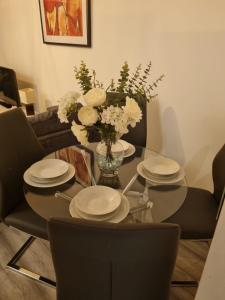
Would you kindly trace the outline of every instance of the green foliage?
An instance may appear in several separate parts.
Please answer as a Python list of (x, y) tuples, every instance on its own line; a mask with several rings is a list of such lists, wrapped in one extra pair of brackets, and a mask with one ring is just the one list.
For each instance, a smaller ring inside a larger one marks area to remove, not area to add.
[(156, 96), (156, 94), (152, 94), (153, 90), (157, 87), (158, 83), (163, 79), (164, 75), (162, 75), (157, 79), (151, 83), (149, 83), (151, 67), (151, 62), (149, 62), (145, 69), (142, 69), (142, 65), (140, 64), (136, 67), (135, 71), (131, 76), (128, 72), (126, 75), (126, 82), (123, 82), (125, 88), (124, 88), (123, 92), (129, 96), (136, 99), (139, 103), (139, 105), (145, 98), (149, 102), (150, 100)]
[(129, 77), (129, 67), (126, 61), (122, 66), (122, 68), (120, 72), (120, 78), (118, 80), (118, 85), (116, 89), (117, 92), (120, 93), (124, 93), (127, 87), (127, 85)]
[(80, 84), (81, 88), (85, 94), (87, 92), (92, 88), (92, 84), (91, 82), (93, 75), (90, 75), (89, 70), (86, 65), (84, 61), (81, 61), (80, 67), (79, 68), (75, 67), (74, 69), (75, 75), (76, 80), (77, 79), (79, 84)]
[[(135, 70), (131, 75), (130, 72), (129, 66), (126, 61), (122, 66), (120, 72), (120, 76), (116, 84), (114, 79), (112, 79), (110, 85), (106, 90), (107, 94), (107, 105), (111, 105), (110, 104), (122, 106), (126, 95), (137, 100), (140, 105), (147, 100), (148, 102), (154, 98), (158, 94), (153, 94), (154, 89), (158, 87), (158, 83), (163, 79), (164, 75), (162, 75), (153, 82), (149, 82), (151, 73), (151, 63), (150, 61), (144, 69), (143, 69), (141, 64), (138, 65)], [(96, 73), (94, 69), (91, 74), (85, 62), (81, 61), (79, 68), (75, 67), (74, 69), (75, 73), (75, 77), (78, 81), (83, 92), (83, 93), (87, 93), (91, 89), (95, 87), (103, 88), (103, 84), (96, 80)]]
[(83, 91), (84, 94), (88, 92), (91, 89), (95, 87), (99, 88), (103, 88), (103, 84), (97, 80), (96, 79), (96, 73), (94, 69), (92, 72), (92, 74), (90, 74), (90, 72), (84, 61), (82, 61), (78, 69), (75, 65), (74, 70), (76, 80), (77, 79), (82, 91)]
[(96, 88), (103, 88), (103, 84), (97, 80), (96, 79), (96, 72), (94, 69), (92, 72), (93, 76), (92, 77), (92, 89), (93, 87)]

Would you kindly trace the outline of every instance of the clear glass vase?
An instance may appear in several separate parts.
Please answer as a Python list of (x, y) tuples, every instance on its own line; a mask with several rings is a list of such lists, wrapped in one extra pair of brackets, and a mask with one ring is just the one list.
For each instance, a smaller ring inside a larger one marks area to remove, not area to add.
[(98, 144), (96, 151), (96, 155), (97, 163), (101, 173), (101, 176), (108, 177), (113, 177), (117, 175), (118, 175), (119, 167), (121, 166), (123, 159), (124, 155), (124, 151), (123, 147), (121, 143), (117, 142), (114, 144), (110, 142), (102, 142)]

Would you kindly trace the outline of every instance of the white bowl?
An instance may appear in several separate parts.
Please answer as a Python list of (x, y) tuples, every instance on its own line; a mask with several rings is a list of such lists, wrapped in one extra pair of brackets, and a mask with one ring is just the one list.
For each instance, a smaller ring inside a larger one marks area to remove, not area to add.
[(124, 151), (127, 151), (129, 149), (130, 145), (129, 143), (124, 140), (120, 139), (117, 141), (121, 144), (122, 144)]
[(62, 160), (56, 159), (44, 159), (35, 163), (29, 168), (29, 172), (32, 176), (37, 178), (46, 179), (55, 178), (60, 176), (64, 174), (68, 171), (69, 167), (68, 163)]
[(98, 186), (94, 186), (88, 187), (82, 190), (73, 198), (75, 202), (76, 207), (82, 212), (86, 214), (93, 215), (102, 215), (110, 213), (119, 207), (119, 206), (121, 202), (121, 198), (119, 192), (109, 187), (97, 185)]
[[(130, 144), (125, 141), (122, 140), (118, 140), (114, 145), (113, 143), (111, 149), (114, 153), (123, 151), (126, 152), (129, 148)], [(96, 149), (98, 153), (101, 153), (103, 150), (106, 151), (106, 147), (103, 142), (102, 144), (101, 142), (99, 143), (98, 144)]]
[(185, 175), (183, 168), (180, 168), (180, 170), (175, 176), (171, 178), (171, 177), (162, 176), (157, 178), (154, 176), (150, 175), (150, 173), (146, 171), (143, 165), (143, 162), (140, 162), (137, 166), (137, 170), (138, 174), (144, 178), (148, 181), (158, 184), (172, 184), (177, 183), (184, 179)]
[(108, 214), (96, 216), (92, 215), (85, 214), (80, 211), (76, 206), (74, 200), (74, 198), (70, 203), (69, 210), (72, 217), (90, 220), (95, 221), (102, 221), (114, 223), (118, 223), (122, 221), (122, 220), (126, 218), (129, 212), (130, 208), (129, 202), (126, 196), (120, 194), (121, 198), (121, 203), (118, 208), (114, 211)]
[(33, 178), (30, 174), (29, 169), (26, 170), (23, 177), (24, 177), (24, 181), (31, 186), (42, 188), (46, 188), (58, 186), (63, 184), (69, 180), (73, 177), (75, 173), (75, 169), (73, 165), (69, 164), (69, 168), (67, 172), (62, 176), (60, 176), (50, 181), (47, 180), (47, 181), (38, 182), (33, 180)]
[(171, 159), (163, 157), (151, 157), (143, 161), (143, 164), (142, 164), (145, 169), (152, 174), (164, 176), (176, 174), (180, 169), (180, 165), (175, 161)]

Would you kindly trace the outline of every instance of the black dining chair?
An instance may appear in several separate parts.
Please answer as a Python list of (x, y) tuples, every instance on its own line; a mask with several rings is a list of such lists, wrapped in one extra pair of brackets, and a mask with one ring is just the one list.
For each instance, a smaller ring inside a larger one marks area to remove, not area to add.
[[(181, 228), (181, 239), (200, 241), (208, 242), (213, 236), (219, 215), (221, 209), (224, 201), (225, 193), (225, 146), (224, 144), (216, 155), (213, 161), (212, 168), (212, 174), (214, 186), (214, 191), (212, 193), (204, 189), (196, 188), (192, 187), (188, 187), (187, 195), (181, 208), (173, 215), (165, 220), (164, 222), (169, 223), (173, 223), (178, 224)], [(173, 281), (174, 285), (183, 286), (198, 286), (198, 281), (186, 280), (188, 281)]]
[(16, 75), (15, 70), (0, 66), (0, 104), (7, 107), (16, 106), (21, 106), (19, 92)]
[(170, 283), (177, 253), (177, 246), (179, 238), (179, 226), (172, 224), (116, 224), (93, 222), (76, 219), (66, 218), (53, 218), (48, 222), (49, 237), (54, 266), (56, 274), (57, 294), (57, 300), (69, 300), (73, 299), (86, 300), (124, 300), (151, 299), (164, 300), (169, 299)]
[(7, 226), (11, 226), (31, 235), (31, 236), (10, 261), (7, 265), (7, 267), (30, 277), (35, 278), (45, 283), (49, 283), (51, 285), (56, 285), (50, 280), (41, 276), (37, 276), (31, 272), (20, 268), (16, 263), (36, 237), (48, 240), (47, 227), (46, 221), (33, 211), (25, 200), (23, 188), (23, 174), (28, 167), (35, 162), (43, 158), (44, 154), (43, 150), (38, 141), (34, 133), (23, 112), (19, 107), (0, 114), (0, 135), (1, 139), (0, 156), (0, 218)]
[(192, 187), (188, 187), (187, 195), (183, 204), (179, 210), (172, 216), (165, 220), (166, 223), (175, 223), (180, 225), (181, 229), (181, 239), (188, 239), (197, 240), (201, 239), (204, 240), (212, 238), (214, 233), (217, 221), (219, 215), (219, 211), (222, 206), (224, 199), (225, 177), (225, 146), (224, 144), (216, 155), (213, 161), (212, 168), (212, 175), (213, 179), (214, 189), (213, 193), (210, 192), (204, 189), (196, 188)]

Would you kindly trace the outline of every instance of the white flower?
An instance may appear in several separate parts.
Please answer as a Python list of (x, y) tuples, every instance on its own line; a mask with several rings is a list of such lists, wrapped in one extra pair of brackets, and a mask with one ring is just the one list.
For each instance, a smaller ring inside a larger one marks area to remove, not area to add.
[(58, 111), (58, 118), (59, 118), (61, 123), (66, 122), (64, 123), (68, 123), (69, 122), (67, 116), (69, 111), (70, 111), (74, 104), (76, 104), (78, 99), (80, 96), (80, 94), (76, 92), (69, 92), (61, 98), (59, 102)]
[(102, 89), (98, 88), (94, 88), (90, 90), (84, 95), (84, 99), (87, 105), (92, 106), (99, 106), (103, 104), (105, 102), (106, 98), (106, 92)]
[(91, 106), (84, 106), (82, 107), (81, 107), (78, 113), (78, 118), (81, 123), (86, 126), (91, 126), (95, 123), (97, 122), (98, 118), (98, 113), (96, 109)]
[(115, 125), (116, 122), (121, 118), (123, 114), (123, 110), (120, 107), (111, 105), (110, 106), (104, 109), (103, 110), (101, 114), (100, 113), (101, 118), (101, 122), (107, 124)]
[(126, 100), (126, 105), (122, 107), (123, 110), (125, 115), (126, 115), (128, 121), (128, 125), (131, 125), (131, 127), (135, 127), (137, 122), (141, 122), (140, 121), (142, 118), (142, 112), (139, 106), (136, 101), (132, 98), (129, 98), (127, 95)]
[(128, 133), (128, 129), (127, 128), (128, 124), (127, 119), (125, 115), (123, 115), (123, 117), (118, 120), (115, 125), (115, 128), (116, 132), (120, 135), (118, 136), (122, 136), (124, 134)]
[(79, 142), (83, 145), (86, 146), (88, 145), (87, 132), (84, 126), (80, 125), (79, 125), (74, 121), (73, 120), (71, 129), (73, 133), (76, 137)]
[(124, 114), (123, 109), (117, 106), (114, 106), (110, 105), (110, 106), (104, 109), (101, 114), (101, 123), (109, 124), (115, 127), (115, 131), (120, 135), (122, 135), (128, 132), (127, 128), (128, 124), (128, 120), (126, 114)]

